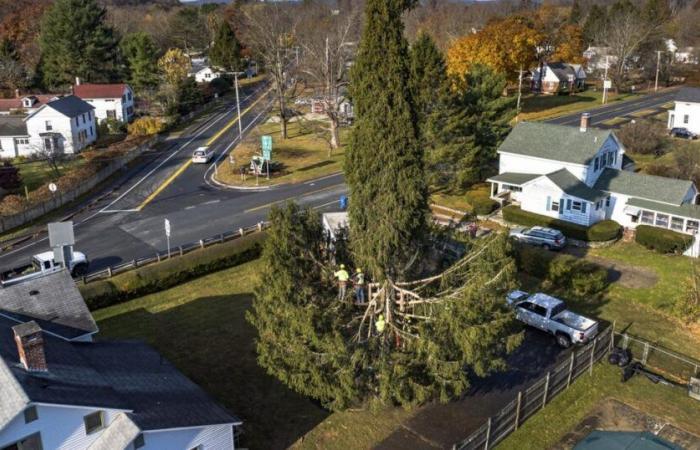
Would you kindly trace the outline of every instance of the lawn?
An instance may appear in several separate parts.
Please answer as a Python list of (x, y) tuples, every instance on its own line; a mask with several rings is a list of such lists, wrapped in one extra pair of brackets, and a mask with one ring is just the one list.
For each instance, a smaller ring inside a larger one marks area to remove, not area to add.
[[(534, 94), (523, 96), (521, 103), (521, 112), (519, 116), (519, 120), (538, 120), (547, 119), (580, 111), (600, 106), (602, 105), (602, 91), (594, 91), (590, 89), (583, 92), (577, 93), (573, 95), (534, 95)], [(608, 103), (618, 102), (635, 98), (637, 94), (626, 93), (616, 94), (608, 92)]]
[(80, 156), (61, 162), (58, 166), (60, 174), (56, 174), (46, 161), (18, 161), (14, 163), (19, 169), (23, 184), (30, 192), (53, 181), (66, 172), (85, 163), (85, 160)]
[(585, 418), (596, 405), (607, 399), (614, 398), (648, 414), (666, 420), (671, 424), (691, 432), (697, 432), (700, 428), (700, 405), (697, 400), (691, 399), (683, 388), (654, 384), (639, 375), (624, 383), (620, 383), (620, 369), (604, 362), (595, 366), (592, 376), (583, 375), (573, 383), (571, 388), (557, 396), (542, 410), (533, 416), (496, 448), (506, 450), (519, 450), (552, 448), (568, 432), (575, 428), (581, 420)]
[(475, 198), (484, 199), (488, 199), (490, 195), (491, 189), (490, 183), (482, 183), (475, 185), (463, 193), (459, 194), (453, 194), (442, 192), (436, 192), (431, 195), (431, 202), (437, 205), (446, 207), (470, 213), (474, 210), (470, 200)]
[(217, 179), (222, 182), (237, 186), (256, 186), (256, 177), (248, 175), (245, 180), (241, 178), (240, 170), (243, 166), (248, 167), (251, 157), (261, 153), (261, 135), (271, 135), (273, 140), (272, 160), (282, 164), (281, 174), (272, 174), (270, 181), (264, 176), (258, 177), (257, 183), (262, 186), (266, 186), (287, 183), (298, 183), (341, 171), (344, 157), (344, 145), (347, 141), (349, 133), (349, 128), (340, 128), (340, 139), (341, 147), (329, 154), (329, 145), (318, 130), (322, 125), (320, 121), (301, 120), (288, 123), (288, 139), (281, 139), (280, 125), (269, 121), (260, 125), (253, 130), (244, 141), (233, 150), (235, 161), (233, 166), (228, 158), (223, 159), (218, 168)]

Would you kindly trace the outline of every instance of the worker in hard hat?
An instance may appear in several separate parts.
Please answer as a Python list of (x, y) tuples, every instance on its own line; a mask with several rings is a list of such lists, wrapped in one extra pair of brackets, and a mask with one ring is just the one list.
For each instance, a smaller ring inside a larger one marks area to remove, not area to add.
[(355, 293), (356, 300), (360, 303), (365, 303), (365, 275), (361, 268), (358, 267), (355, 274), (353, 278)]
[(377, 333), (378, 334), (382, 334), (385, 328), (386, 324), (383, 314), (379, 314), (375, 322), (375, 326)]
[(346, 269), (344, 264), (340, 264), (339, 270), (335, 272), (334, 276), (338, 281), (338, 299), (343, 300), (346, 294), (346, 289), (348, 281), (350, 277)]

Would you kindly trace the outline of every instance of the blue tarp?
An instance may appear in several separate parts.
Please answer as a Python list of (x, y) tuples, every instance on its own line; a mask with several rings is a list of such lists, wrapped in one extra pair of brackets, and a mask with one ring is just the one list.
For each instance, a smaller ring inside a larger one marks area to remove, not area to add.
[(575, 446), (573, 450), (684, 450), (679, 446), (648, 432), (625, 432), (603, 431), (593, 431)]

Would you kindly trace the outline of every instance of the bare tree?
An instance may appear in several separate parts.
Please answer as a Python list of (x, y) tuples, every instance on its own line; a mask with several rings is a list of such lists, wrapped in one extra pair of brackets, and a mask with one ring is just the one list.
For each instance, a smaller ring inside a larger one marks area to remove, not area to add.
[(296, 79), (294, 75), (297, 66), (299, 55), (299, 48), (296, 44), (298, 26), (300, 21), (299, 6), (290, 3), (274, 2), (272, 3), (253, 3), (242, 6), (243, 22), (243, 40), (251, 49), (255, 58), (265, 69), (271, 77), (280, 119), (281, 135), (283, 139), (287, 139), (287, 125), (294, 112), (287, 105), (296, 88)]
[(354, 57), (356, 45), (359, 40), (361, 9), (357, 3), (353, 4), (348, 2), (343, 9), (334, 10), (322, 3), (306, 4), (298, 39), (302, 54), (299, 71), (316, 91), (316, 102), (321, 105), (323, 114), (328, 118), (328, 126), (322, 129), (329, 134), (329, 152), (339, 147), (339, 128), (343, 114), (341, 107), (347, 100), (348, 70)]

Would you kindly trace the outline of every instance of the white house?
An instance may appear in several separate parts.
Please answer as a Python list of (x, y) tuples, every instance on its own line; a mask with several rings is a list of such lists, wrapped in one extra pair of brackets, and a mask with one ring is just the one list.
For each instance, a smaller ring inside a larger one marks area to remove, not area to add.
[(640, 223), (696, 235), (700, 222), (700, 206), (696, 205), (698, 192), (693, 182), (648, 175), (622, 170), (625, 149), (612, 131), (589, 127), (589, 116), (584, 113), (580, 127), (530, 122), (520, 122), (499, 147), (499, 174), (487, 180), (492, 183), (492, 198), (502, 203), (511, 202), (530, 212), (586, 226), (611, 218), (627, 228), (634, 228)]
[(678, 91), (675, 97), (675, 105), (673, 109), (669, 110), (669, 114), (667, 126), (669, 129), (674, 128), (684, 128), (696, 134), (700, 134), (700, 88), (684, 87)]
[(580, 91), (585, 89), (586, 77), (585, 69), (579, 64), (571, 64), (560, 62), (544, 64), (541, 68), (542, 74), (540, 74), (540, 66), (531, 71), (532, 75), (532, 90), (550, 94), (554, 94), (564, 92)]
[(583, 56), (586, 60), (587, 69), (592, 70), (603, 71), (608, 63), (612, 66), (617, 62), (618, 57), (612, 54), (612, 51), (610, 47), (604, 47), (590, 46), (583, 52)]
[(683, 47), (679, 48), (676, 43), (674, 39), (665, 39), (666, 46), (669, 53), (673, 54), (673, 58), (676, 63), (697, 65), (699, 63), (698, 56), (698, 50), (694, 47)]
[(29, 141), (29, 137), (26, 124), (23, 117), (19, 116), (0, 116), (0, 158), (5, 159), (13, 158), (19, 156), (27, 156), (31, 154), (32, 150)]
[(196, 71), (191, 73), (190, 76), (193, 76), (198, 83), (206, 83), (210, 82), (219, 77), (223, 75), (224, 73), (217, 70), (209, 66), (201, 68)]
[(74, 95), (70, 95), (47, 103), (24, 119), (26, 124), (32, 153), (43, 149), (68, 153), (77, 153), (97, 140), (97, 131), (94, 111), (94, 107)]
[(121, 122), (130, 122), (133, 118), (135, 101), (133, 91), (129, 85), (121, 83), (119, 84), (91, 84), (81, 83), (80, 79), (76, 79), (76, 84), (73, 88), (73, 94), (91, 105), (95, 108), (94, 114), (99, 122), (108, 119), (115, 119)]
[[(133, 341), (81, 341), (75, 337), (85, 332), (75, 326), (97, 331), (95, 324), (68, 272), (62, 271), (47, 276), (51, 282), (31, 280), (11, 287), (16, 289), (8, 295), (5, 287), (0, 288), (0, 410), (0, 449), (53, 450), (218, 449), (235, 449), (234, 427), (241, 425), (241, 421), (218, 405), (200, 388), (182, 374), (149, 345)], [(17, 311), (18, 304), (33, 303), (34, 307)], [(41, 302), (32, 299), (36, 295), (45, 295)], [(61, 299), (66, 293), (73, 300), (67, 301)], [(79, 312), (81, 319), (73, 318), (73, 312)]]
[(6, 115), (29, 114), (35, 111), (47, 103), (60, 98), (60, 95), (52, 94), (29, 94), (22, 96), (17, 89), (15, 98), (9, 99), (0, 99), (0, 116)]

